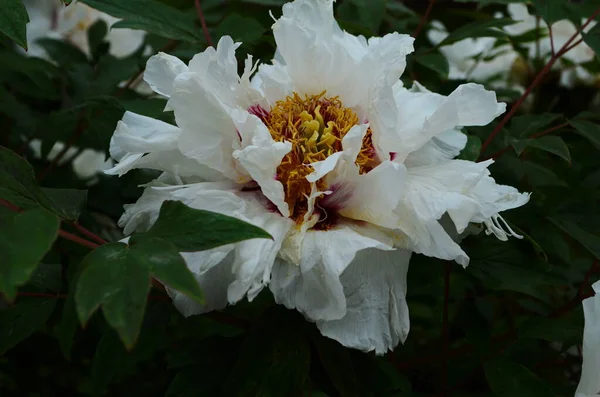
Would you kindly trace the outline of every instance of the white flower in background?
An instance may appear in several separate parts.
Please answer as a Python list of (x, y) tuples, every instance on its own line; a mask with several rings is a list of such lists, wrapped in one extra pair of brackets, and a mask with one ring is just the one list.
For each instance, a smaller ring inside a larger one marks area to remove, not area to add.
[(467, 143), (460, 126), (486, 125), (505, 110), (505, 105), (497, 102), (495, 94), (476, 84), (463, 84), (448, 96), (437, 95), (418, 84), (407, 90), (399, 79), (406, 66), (406, 55), (413, 51), (413, 38), (396, 33), (367, 40), (342, 31), (333, 17), (333, 0), (297, 0), (283, 6), (283, 16), (272, 26), (281, 61), (257, 67), (248, 56), (242, 77), (237, 76), (236, 43), (225, 35), (216, 46), (196, 55), (188, 65), (163, 52), (149, 59), (144, 78), (157, 93), (169, 98), (166, 110), (174, 111), (177, 127), (127, 111), (111, 139), (110, 153), (119, 163), (106, 173), (121, 175), (134, 168), (151, 168), (164, 171), (160, 178), (148, 185), (138, 202), (127, 207), (120, 221), (126, 235), (151, 227), (164, 200), (179, 200), (189, 206), (233, 216), (266, 229), (275, 240), (252, 240), (200, 252), (182, 254), (204, 291), (206, 304), (201, 307), (176, 291), (168, 290), (184, 316), (221, 308), (246, 296), (251, 300), (268, 284), (277, 302), (300, 311), (326, 335), (347, 346), (381, 354), (406, 339), (409, 329), (406, 276), (412, 251), (468, 265), (468, 257), (437, 221), (447, 212), (459, 234), (472, 222), (485, 224), (487, 232), (503, 240), (514, 234), (497, 213), (526, 204), (529, 197), (513, 188), (496, 184), (487, 170), (492, 161), (477, 163), (453, 159)]
[[(512, 66), (519, 56), (510, 45), (495, 46), (497, 39), (492, 37), (482, 37), (478, 38), (468, 38), (440, 47), (440, 52), (447, 58), (449, 65), (449, 79), (464, 79), (482, 82), (486, 82), (492, 78), (497, 78), (497, 84), (491, 86), (507, 85)], [(432, 28), (427, 33), (430, 41), (435, 45), (439, 44), (448, 36), (448, 32), (443, 24), (438, 21), (432, 21)]]
[(600, 280), (592, 285), (596, 295), (583, 301), (583, 307), (585, 320), (585, 324), (583, 338), (583, 361), (581, 378), (577, 388), (575, 397), (596, 397), (600, 395), (600, 378), (598, 375), (600, 371)]
[(60, 0), (24, 0), (23, 2), (27, 9), (30, 21), (27, 25), (28, 54), (39, 57), (48, 58), (46, 52), (36, 41), (42, 38), (51, 38), (65, 40), (77, 47), (89, 56), (90, 52), (87, 36), (88, 29), (98, 20), (103, 20), (107, 25), (109, 29), (106, 39), (110, 44), (110, 54), (120, 58), (130, 55), (143, 44), (147, 32), (122, 28), (110, 29), (111, 25), (120, 20), (109, 15), (96, 10), (82, 3), (74, 2), (68, 6), (64, 6)]
[[(111, 159), (107, 159), (104, 152), (91, 149), (85, 149), (80, 151), (77, 147), (70, 147), (58, 163), (61, 166), (72, 159), (72, 167), (74, 172), (79, 178), (87, 180), (91, 179), (97, 174), (113, 167), (114, 163)], [(63, 142), (56, 142), (46, 157), (48, 161), (53, 161), (60, 152), (62, 152), (65, 146)], [(41, 147), (42, 143), (39, 139), (35, 139), (30, 142), (30, 146), (36, 159), (42, 159)]]
[[(536, 16), (530, 15), (525, 4), (517, 3), (508, 4), (508, 12), (510, 17), (518, 22), (517, 24), (505, 26), (503, 30), (512, 35), (519, 35), (535, 29), (537, 25)], [(595, 77), (584, 68), (580, 66), (567, 66), (559, 60), (555, 67), (561, 69), (561, 85), (568, 87), (572, 87), (576, 81), (581, 81), (588, 84), (593, 82)], [(555, 22), (552, 26), (553, 39), (555, 51), (558, 51), (577, 31), (576, 26), (570, 21), (565, 19)], [(526, 44), (529, 58), (534, 60), (539, 49), (539, 56), (548, 61), (552, 54), (552, 47), (550, 38), (547, 31), (548, 26), (541, 18), (539, 24), (545, 31), (545, 36), (540, 39), (537, 45), (535, 41)], [(593, 51), (585, 42), (582, 42), (560, 57), (578, 65), (588, 62), (594, 59), (595, 55)], [(585, 31), (588, 31), (597, 23), (594, 21), (586, 27)], [(578, 35), (572, 43), (578, 42), (582, 35)]]

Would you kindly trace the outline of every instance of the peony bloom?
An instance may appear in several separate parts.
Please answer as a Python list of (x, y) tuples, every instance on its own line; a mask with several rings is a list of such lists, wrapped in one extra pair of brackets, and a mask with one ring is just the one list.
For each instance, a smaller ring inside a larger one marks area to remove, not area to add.
[(106, 39), (110, 44), (110, 54), (119, 58), (128, 56), (138, 49), (144, 42), (146, 33), (144, 31), (121, 28), (114, 29), (110, 28), (118, 19), (94, 9), (82, 3), (74, 2), (68, 6), (64, 6), (61, 0), (23, 0), (29, 15), (30, 21), (27, 25), (28, 54), (39, 57), (48, 58), (44, 48), (35, 42), (40, 38), (52, 38), (68, 41), (89, 56), (90, 52), (87, 36), (88, 29), (98, 20), (103, 20), (107, 25), (109, 30)]
[(155, 91), (169, 99), (165, 110), (174, 112), (177, 126), (129, 112), (119, 122), (109, 149), (118, 164), (106, 173), (121, 175), (134, 168), (154, 168), (164, 173), (147, 187), (138, 202), (127, 206), (120, 222), (126, 234), (147, 230), (156, 219), (163, 200), (179, 200), (189, 206), (237, 217), (267, 230), (275, 240), (252, 240), (195, 253), (181, 253), (204, 291), (206, 303), (201, 307), (174, 290), (170, 292), (176, 306), (185, 316), (225, 307), (247, 296), (250, 301), (267, 285), (278, 303), (298, 310), (315, 323), (323, 334), (349, 347), (382, 354), (406, 339), (409, 329), (406, 276), (411, 253), (415, 252), (467, 265), (469, 258), (438, 222), (447, 212), (459, 234), (472, 222), (484, 223), (488, 233), (504, 240), (514, 233), (497, 213), (526, 204), (529, 197), (508, 186), (496, 185), (487, 168), (492, 161), (477, 163), (453, 159), (467, 143), (460, 126), (486, 125), (505, 110), (505, 105), (497, 102), (495, 94), (476, 84), (463, 84), (448, 96), (435, 94), (417, 83), (407, 89), (399, 79), (405, 68), (407, 55), (413, 51), (413, 38), (397, 33), (371, 38), (357, 37), (342, 31), (333, 17), (333, 0), (297, 0), (283, 6), (283, 16), (274, 23), (273, 30), (281, 60), (258, 66), (248, 57), (242, 77), (238, 76), (235, 52), (240, 44), (225, 35), (216, 46), (196, 55), (188, 65), (163, 52), (149, 59), (144, 78)]
[[(447, 58), (449, 65), (449, 78), (471, 80), (481, 82), (487, 82), (491, 79), (497, 79), (499, 84), (505, 85), (509, 79), (512, 66), (519, 56), (510, 45), (495, 46), (497, 39), (492, 37), (480, 37), (478, 38), (468, 38), (440, 47), (440, 51)], [(448, 36), (448, 32), (443, 24), (438, 21), (432, 21), (432, 28), (427, 32), (429, 40), (436, 46)]]
[[(72, 164), (73, 172), (81, 179), (89, 180), (99, 173), (113, 167), (115, 163), (110, 159), (106, 159), (105, 152), (92, 149), (85, 149), (80, 151), (77, 147), (70, 147), (59, 162), (59, 166), (64, 164), (72, 159)], [(51, 149), (47, 156), (47, 161), (53, 161), (56, 157), (65, 148), (64, 143), (60, 142), (56, 142)], [(29, 144), (36, 159), (42, 159), (41, 149), (42, 142), (38, 139), (33, 139)]]
[[(576, 81), (580, 81), (590, 84), (596, 78), (580, 65), (593, 60), (595, 56), (594, 52), (585, 42), (581, 42), (576, 46), (565, 54), (561, 56), (555, 67), (561, 69), (561, 77), (560, 84), (567, 87), (572, 87)], [(508, 5), (508, 12), (511, 18), (519, 22), (513, 25), (505, 26), (504, 29), (507, 33), (514, 35), (519, 35), (535, 29), (537, 25), (536, 16), (530, 15), (525, 4), (513, 3)], [(552, 26), (554, 46), (557, 52), (577, 31), (577, 27), (570, 21), (565, 19), (555, 22)], [(549, 60), (552, 54), (552, 48), (550, 38), (547, 32), (548, 26), (541, 18), (539, 24), (544, 29), (546, 35), (539, 40), (539, 55), (542, 59)], [(533, 59), (537, 56), (538, 44), (534, 41), (527, 44), (528, 54), (529, 58)], [(597, 23), (594, 21), (586, 27), (585, 31), (588, 31)], [(565, 59), (575, 65), (567, 66), (561, 59)], [(581, 39), (581, 34), (572, 42), (574, 43)]]
[(600, 295), (597, 294), (600, 292), (600, 281), (592, 285), (596, 295), (583, 301), (583, 307), (585, 320), (585, 324), (583, 338), (583, 359), (582, 372), (580, 382), (577, 388), (575, 397), (594, 397), (600, 395), (600, 378), (597, 376), (600, 371)]

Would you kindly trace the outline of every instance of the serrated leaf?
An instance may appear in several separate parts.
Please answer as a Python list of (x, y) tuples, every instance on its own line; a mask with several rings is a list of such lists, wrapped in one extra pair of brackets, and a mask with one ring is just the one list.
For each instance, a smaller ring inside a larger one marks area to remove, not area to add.
[(600, 125), (589, 121), (581, 120), (569, 120), (569, 123), (575, 128), (578, 133), (589, 140), (593, 144), (598, 148), (600, 148)]
[(448, 61), (445, 56), (438, 52), (433, 52), (425, 54), (417, 54), (414, 61), (430, 69), (439, 74), (441, 79), (447, 79), (449, 71), (449, 66)]
[(486, 378), (490, 387), (496, 396), (501, 397), (551, 397), (556, 396), (550, 386), (545, 383), (527, 368), (522, 365), (503, 358), (498, 358), (486, 363), (484, 367)]
[(126, 347), (132, 348), (138, 337), (146, 304), (146, 298), (150, 288), (150, 276), (148, 264), (131, 252), (130, 248), (124, 243), (112, 243), (99, 247), (86, 256), (83, 261), (84, 267), (77, 283), (75, 298), (77, 312), (81, 323), (85, 325), (93, 313), (101, 306), (108, 324), (116, 330)]
[(558, 156), (570, 163), (571, 161), (570, 151), (562, 138), (555, 136), (544, 136), (536, 139), (529, 139), (513, 140), (512, 145), (518, 156), (522, 153), (524, 149), (528, 147), (540, 149)]
[(566, 215), (556, 215), (547, 218), (551, 222), (557, 227), (577, 241), (598, 259), (600, 260), (600, 237), (587, 231), (580, 226), (582, 223), (577, 221), (577, 217)]
[(28, 337), (44, 325), (54, 310), (56, 303), (56, 299), (52, 299), (30, 298), (32, 299), (23, 300), (5, 310), (0, 311), (0, 356), (24, 339)]
[(530, 318), (520, 325), (518, 331), (518, 336), (522, 338), (539, 339), (551, 342), (568, 343), (581, 338), (581, 331), (583, 327), (583, 322), (578, 321), (571, 315), (556, 318), (540, 317)]
[(4, 34), (14, 41), (20, 46), (26, 49), (28, 48), (27, 44), (26, 25), (29, 21), (29, 19), (27, 11), (21, 0), (0, 0), (0, 8), (3, 12), (0, 12), (0, 33)]
[(11, 211), (4, 207), (0, 207), (0, 251), (2, 260), (0, 268), (0, 292), (4, 293), (8, 299), (13, 299), (16, 294), (18, 287), (24, 285), (29, 279), (39, 263), (51, 247), (58, 234), (59, 220), (55, 215), (41, 208), (36, 208), (19, 213)]
[(161, 238), (173, 244), (179, 251), (186, 252), (201, 251), (228, 244), (255, 238), (272, 238), (269, 234), (260, 228), (235, 218), (208, 211), (193, 209), (178, 201), (167, 200), (163, 203), (157, 220), (148, 232), (132, 236), (132, 243), (150, 238)]
[(129, 28), (143, 30), (167, 38), (189, 42), (203, 42), (200, 33), (202, 31), (195, 26), (193, 20), (189, 18), (179, 10), (157, 1), (153, 0), (82, 0), (82, 2), (96, 9), (123, 20), (114, 24), (111, 28)]
[(222, 22), (221, 21), (215, 31), (217, 37), (221, 37), (227, 35), (232, 37), (235, 42), (242, 42), (246, 45), (251, 45), (259, 41), (266, 31), (266, 28), (253, 18), (243, 16), (236, 13), (228, 15)]

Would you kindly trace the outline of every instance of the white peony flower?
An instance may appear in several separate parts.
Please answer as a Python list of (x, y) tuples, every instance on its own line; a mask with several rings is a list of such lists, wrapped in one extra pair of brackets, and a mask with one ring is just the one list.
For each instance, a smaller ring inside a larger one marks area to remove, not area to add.
[(595, 397), (600, 395), (600, 379), (598, 376), (600, 369), (600, 280), (592, 285), (596, 295), (587, 299), (582, 302), (584, 311), (585, 323), (583, 338), (583, 361), (581, 378), (577, 388), (575, 397)]
[(495, 184), (487, 169), (492, 161), (477, 163), (453, 159), (467, 143), (460, 126), (485, 125), (505, 111), (505, 104), (497, 102), (495, 94), (476, 84), (463, 84), (447, 97), (431, 92), (418, 84), (407, 90), (399, 79), (406, 66), (406, 55), (413, 51), (413, 38), (396, 33), (367, 40), (342, 31), (333, 17), (333, 0), (297, 0), (283, 6), (283, 16), (274, 23), (273, 30), (281, 60), (257, 67), (248, 56), (242, 76), (238, 76), (235, 52), (240, 44), (225, 35), (216, 47), (196, 55), (188, 65), (163, 52), (149, 59), (144, 78), (157, 93), (169, 98), (166, 110), (174, 111), (177, 127), (127, 111), (111, 139), (110, 153), (119, 163), (106, 173), (121, 175), (134, 168), (152, 168), (165, 172), (147, 187), (138, 202), (127, 206), (120, 222), (126, 235), (148, 229), (156, 219), (163, 200), (179, 200), (191, 207), (223, 213), (252, 223), (267, 230), (275, 240), (251, 240), (206, 251), (182, 254), (204, 291), (207, 303), (201, 307), (174, 290), (169, 293), (184, 316), (221, 308), (247, 297), (250, 301), (268, 284), (277, 302), (300, 311), (326, 335), (350, 347), (382, 354), (406, 339), (410, 327), (405, 297), (408, 265), (412, 251), (467, 265), (469, 258), (437, 221), (447, 212), (459, 234), (472, 222), (484, 223), (488, 231), (503, 240), (514, 234), (497, 213), (526, 204), (530, 196), (510, 187)]
[(43, 38), (51, 38), (65, 40), (77, 47), (89, 56), (90, 52), (87, 36), (88, 29), (98, 20), (103, 20), (107, 25), (109, 29), (106, 39), (110, 44), (110, 54), (119, 58), (128, 56), (138, 49), (143, 43), (146, 35), (145, 31), (121, 28), (110, 29), (112, 25), (120, 20), (109, 15), (96, 10), (82, 3), (74, 2), (68, 6), (64, 6), (61, 0), (24, 0), (23, 2), (27, 9), (30, 21), (27, 25), (28, 54), (48, 59), (48, 56), (42, 46), (37, 44), (37, 40)]
[[(512, 66), (519, 56), (510, 45), (495, 46), (497, 40), (492, 37), (481, 37), (477, 38), (468, 38), (440, 47), (440, 51), (447, 58), (449, 65), (449, 79), (464, 79), (482, 82), (486, 82), (492, 78), (497, 78), (499, 83), (492, 86), (507, 85)], [(444, 25), (438, 21), (432, 21), (432, 28), (427, 33), (430, 41), (435, 45), (441, 43), (449, 34)]]
[[(567, 87), (572, 87), (576, 81), (580, 81), (591, 84), (596, 78), (584, 68), (578, 65), (588, 62), (594, 59), (595, 55), (593, 51), (584, 41), (576, 46), (565, 54), (561, 56), (561, 59), (566, 59), (577, 66), (567, 66), (559, 60), (555, 67), (561, 69), (561, 75), (560, 84)], [(511, 18), (520, 22), (516, 24), (505, 26), (504, 30), (510, 34), (515, 35), (519, 35), (537, 28), (536, 16), (530, 15), (526, 5), (521, 3), (513, 3), (508, 5), (508, 12)], [(565, 19), (556, 22), (552, 24), (552, 33), (555, 51), (558, 51), (577, 31), (576, 26), (570, 21)], [(542, 59), (549, 60), (552, 55), (552, 47), (550, 38), (547, 31), (548, 26), (544, 21), (540, 19), (539, 26), (545, 29), (545, 36), (540, 38), (538, 45), (535, 41), (526, 44), (529, 58), (534, 59), (539, 49), (539, 55)], [(588, 31), (597, 23), (594, 21), (586, 27), (585, 31)], [(578, 35), (573, 42), (574, 43), (580, 40), (582, 35)]]
[[(91, 179), (97, 174), (113, 167), (114, 163), (111, 158), (107, 159), (104, 152), (91, 149), (85, 149), (81, 151), (76, 147), (70, 147), (62, 158), (59, 160), (58, 164), (63, 165), (72, 158), (72, 167), (74, 172), (79, 178), (87, 180)], [(61, 142), (56, 142), (51, 149), (47, 156), (47, 161), (53, 161), (64, 148), (66, 146)], [(39, 159), (42, 159), (41, 148), (42, 142), (38, 139), (33, 139), (29, 144), (35, 157)]]

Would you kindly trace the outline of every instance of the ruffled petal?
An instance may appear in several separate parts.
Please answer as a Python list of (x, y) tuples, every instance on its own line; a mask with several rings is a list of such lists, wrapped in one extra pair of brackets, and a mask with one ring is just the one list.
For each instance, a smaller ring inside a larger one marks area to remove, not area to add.
[(368, 248), (374, 248), (386, 250), (392, 249), (388, 241), (380, 241), (372, 234), (361, 234), (359, 227), (351, 225), (342, 225), (327, 231), (308, 231), (303, 238), (301, 260), (300, 264), (280, 261), (274, 267), (270, 287), (277, 302), (289, 308), (296, 308), (312, 320), (332, 320), (342, 318), (346, 313), (346, 302), (343, 287), (340, 281), (340, 276), (352, 261), (358, 251)]
[(144, 79), (155, 92), (166, 97), (170, 97), (173, 91), (173, 86), (175, 78), (180, 74), (188, 71), (188, 67), (178, 58), (162, 52), (159, 53), (151, 57), (147, 62), (144, 74)]
[(600, 379), (597, 374), (600, 373), (600, 282), (597, 282), (592, 285), (596, 295), (582, 301), (584, 313), (585, 321), (583, 336), (583, 361), (580, 381), (577, 388), (575, 397), (590, 397), (599, 395), (600, 391)]
[(437, 135), (460, 126), (486, 125), (505, 110), (505, 103), (498, 103), (494, 92), (485, 90), (483, 86), (478, 84), (468, 83), (460, 86), (447, 97), (429, 91), (417, 84), (410, 90), (397, 86), (392, 98), (390, 90), (381, 90), (378, 97), (374, 100), (375, 105), (369, 116), (370, 123), (375, 126), (374, 140), (379, 152), (396, 152), (395, 161), (403, 162), (410, 153), (416, 151)]
[(408, 308), (406, 301), (407, 284), (406, 280), (411, 251), (407, 250), (384, 251), (376, 249), (367, 249), (357, 253), (353, 261), (343, 273), (340, 278), (346, 300), (346, 314), (339, 320), (317, 321), (317, 326), (323, 335), (336, 340), (345, 346), (365, 351), (373, 351), (377, 354), (383, 354), (397, 346), (399, 342), (404, 342), (408, 334), (410, 326)]
[(406, 167), (413, 167), (429, 165), (453, 159), (463, 150), (467, 142), (467, 136), (458, 129), (453, 129), (444, 132), (434, 137), (418, 150), (409, 154), (404, 163)]

